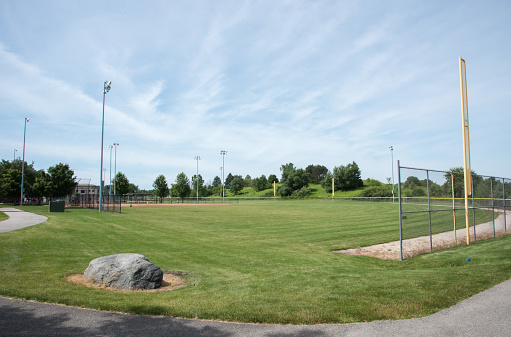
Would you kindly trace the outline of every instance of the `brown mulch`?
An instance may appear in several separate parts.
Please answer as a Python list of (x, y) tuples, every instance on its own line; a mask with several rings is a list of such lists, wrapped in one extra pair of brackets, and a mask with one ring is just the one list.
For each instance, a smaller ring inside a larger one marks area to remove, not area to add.
[(162, 271), (164, 272), (162, 285), (158, 289), (142, 290), (123, 290), (112, 287), (107, 286), (103, 284), (98, 284), (92, 281), (85, 281), (83, 278), (83, 274), (75, 274), (71, 275), (66, 278), (68, 282), (70, 282), (81, 285), (91, 288), (107, 290), (111, 291), (128, 292), (155, 292), (170, 291), (182, 288), (187, 285), (185, 281), (180, 277), (180, 273), (169, 271)]

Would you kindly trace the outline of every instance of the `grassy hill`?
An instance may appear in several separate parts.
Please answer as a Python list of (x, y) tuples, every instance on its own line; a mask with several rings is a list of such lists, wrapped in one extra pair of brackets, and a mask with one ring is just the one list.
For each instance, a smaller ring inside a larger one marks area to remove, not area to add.
[[(244, 187), (242, 191), (236, 195), (230, 192), (230, 190), (226, 189), (226, 197), (251, 198), (270, 198), (274, 196), (274, 190), (272, 186), (272, 188), (257, 192), (251, 187)], [(307, 198), (328, 198), (332, 197), (332, 193), (327, 193), (323, 187), (319, 184), (309, 184), (309, 188), (311, 189), (311, 193)], [(364, 186), (358, 189), (345, 191), (335, 191), (335, 197), (356, 197), (365, 189), (369, 187), (364, 180)], [(282, 184), (276, 184), (276, 197), (281, 197), (278, 193), (278, 189)]]

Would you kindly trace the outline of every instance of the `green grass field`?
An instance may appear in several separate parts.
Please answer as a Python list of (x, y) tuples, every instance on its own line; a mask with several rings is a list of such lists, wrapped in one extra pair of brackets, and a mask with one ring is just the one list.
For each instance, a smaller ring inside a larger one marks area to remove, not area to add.
[[(511, 277), (511, 235), (420, 256), (400, 262), (332, 253), (336, 249), (351, 248), (399, 239), (397, 204), (346, 201), (336, 202), (325, 200), (247, 201), (232, 205), (164, 207), (123, 207), (122, 214), (100, 213), (92, 210), (72, 208), (63, 213), (48, 213), (47, 207), (24, 207), (22, 209), (49, 216), (47, 223), (0, 235), (0, 295), (113, 311), (229, 321), (302, 324), (359, 322), (386, 319), (398, 319), (424, 316), (436, 312), (495, 285)], [(183, 272), (189, 285), (175, 291), (151, 293), (127, 293), (93, 289), (67, 282), (66, 276), (83, 272), (91, 260), (100, 256), (129, 252), (142, 254), (162, 269)]]

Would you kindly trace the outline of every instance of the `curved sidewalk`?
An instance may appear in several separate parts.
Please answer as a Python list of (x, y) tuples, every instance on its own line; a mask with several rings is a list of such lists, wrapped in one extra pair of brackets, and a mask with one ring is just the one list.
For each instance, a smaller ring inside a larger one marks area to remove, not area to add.
[[(511, 336), (511, 279), (461, 302), (454, 306), (427, 317), (414, 319), (391, 321), (375, 321), (367, 323), (300, 326), (287, 325), (243, 324), (185, 319), (156, 316), (142, 316), (107, 312), (0, 297), (0, 336), (141, 336), (150, 335), (155, 337), (166, 336), (296, 336), (304, 337), (335, 336), (471, 336)], [(27, 227), (46, 221), (46, 217), (10, 208), (0, 208), (10, 216), (8, 220), (0, 222), (0, 232)]]
[(23, 228), (39, 224), (47, 221), (47, 217), (28, 212), (14, 208), (0, 208), (0, 212), (2, 212), (9, 216), (8, 220), (0, 221), (0, 233), (12, 231)]

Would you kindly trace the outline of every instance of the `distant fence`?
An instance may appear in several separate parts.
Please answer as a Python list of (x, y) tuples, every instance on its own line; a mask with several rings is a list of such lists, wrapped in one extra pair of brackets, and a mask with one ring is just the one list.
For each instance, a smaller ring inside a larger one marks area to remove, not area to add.
[[(103, 196), (102, 205), (102, 211), (118, 213), (121, 213), (122, 196), (118, 195), (107, 195), (109, 194)], [(88, 195), (84, 194), (77, 196), (74, 200), (73, 205), (91, 209), (95, 209), (99, 211), (99, 195)]]
[[(467, 234), (464, 189), (464, 174), (459, 172), (441, 171), (400, 166), (398, 160), (398, 185), (400, 248), (401, 259), (426, 251), (430, 251), (466, 243), (468, 234), (469, 241), (474, 241), (505, 234), (510, 226), (511, 218), (511, 179), (479, 175), (472, 175), (472, 190), (468, 199), (468, 218), (469, 230)], [(426, 248), (414, 245), (410, 239), (420, 237)]]

